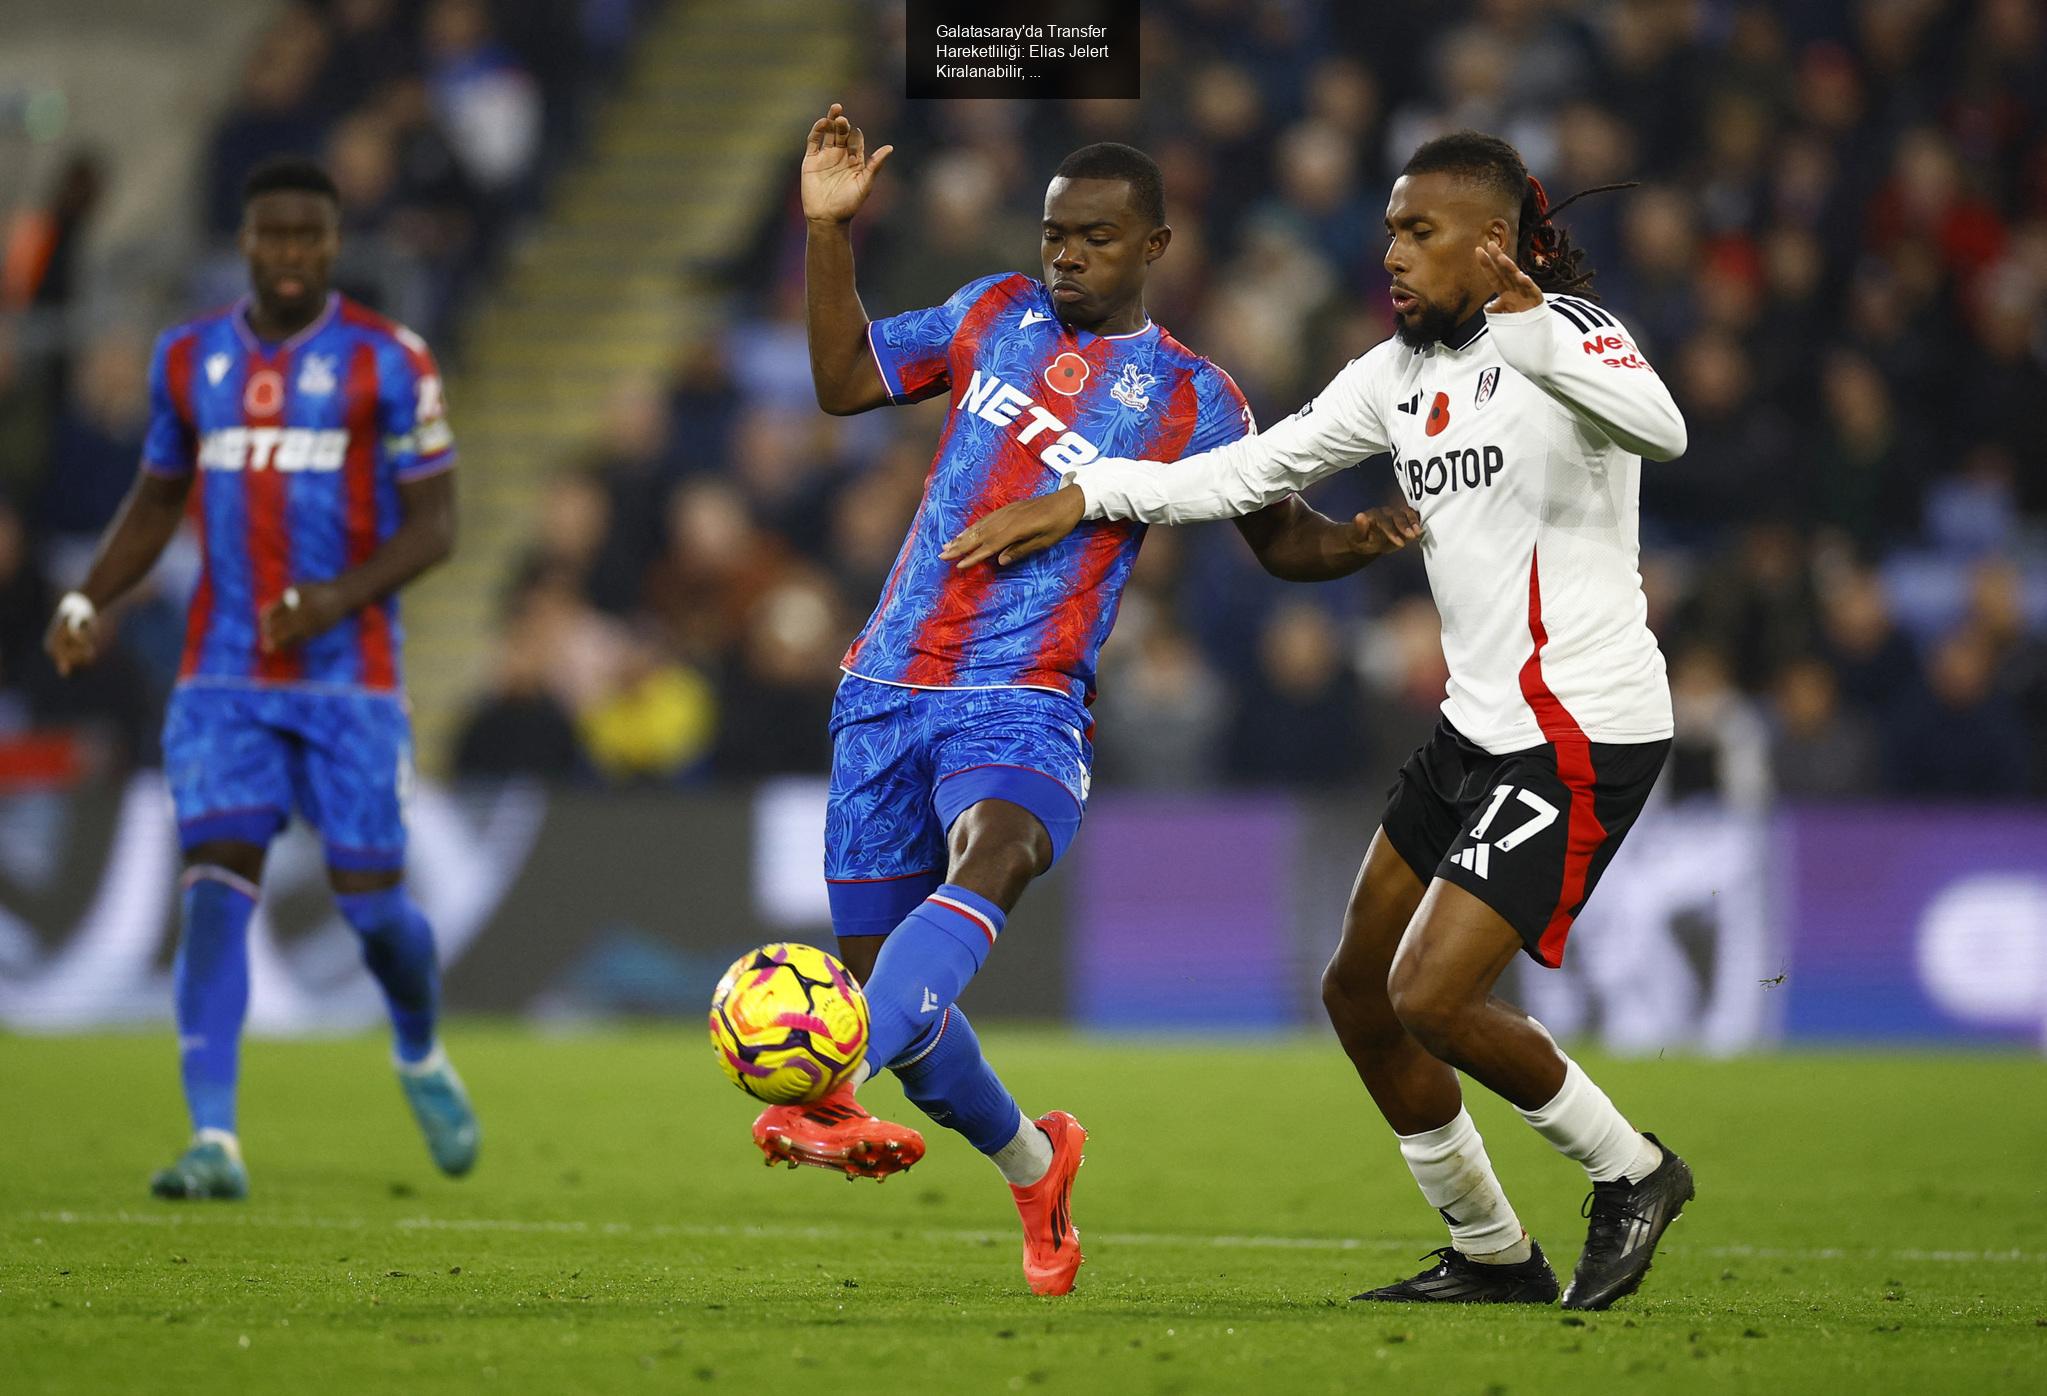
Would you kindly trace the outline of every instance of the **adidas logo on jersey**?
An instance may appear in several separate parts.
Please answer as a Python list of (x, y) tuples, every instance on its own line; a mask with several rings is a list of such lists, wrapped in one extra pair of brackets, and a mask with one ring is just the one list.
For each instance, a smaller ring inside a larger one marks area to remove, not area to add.
[(1068, 428), (1066, 423), (1022, 392), (995, 376), (975, 370), (955, 410), (971, 414), (998, 427), (1021, 426), (1015, 434), (1018, 443), (1037, 446), (1036, 455), (1046, 466), (1063, 471), (1097, 460), (1102, 452), (1095, 445)]
[(226, 472), (272, 470), (283, 472), (329, 472), (341, 469), (346, 457), (349, 433), (344, 429), (268, 428), (226, 428), (207, 433), (202, 439), (198, 458), (201, 468)]

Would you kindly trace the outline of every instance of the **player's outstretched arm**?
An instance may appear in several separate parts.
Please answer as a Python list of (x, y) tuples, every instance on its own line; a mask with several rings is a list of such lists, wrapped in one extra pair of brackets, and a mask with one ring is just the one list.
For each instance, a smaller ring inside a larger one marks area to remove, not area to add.
[(1236, 521), (1236, 526), (1268, 573), (1285, 581), (1318, 582), (1349, 576), (1383, 555), (1401, 550), (1423, 534), (1420, 514), (1403, 502), (1365, 510), (1346, 523), (1322, 515), (1296, 494)]
[(867, 344), (868, 318), (858, 297), (848, 225), (872, 190), (874, 178), (894, 147), (887, 145), (868, 155), (862, 132), (847, 120), (837, 102), (810, 129), (799, 181), (807, 228), (805, 268), (806, 326), (815, 390), (820, 407), (836, 416), (861, 412), (888, 403), (888, 392)]
[(974, 522), (941, 549), (941, 557), (964, 569), (992, 559), (1007, 564), (1052, 546), (1085, 519), (1115, 519), (1174, 524), (1247, 516), (1388, 447), (1367, 393), (1373, 368), (1368, 356), (1347, 366), (1320, 396), (1292, 416), (1266, 430), (1175, 461), (1105, 458), (1074, 468), (1067, 484), (1054, 493), (1008, 505)]
[(401, 588), (452, 554), (456, 533), (454, 470), (444, 471), (398, 484), (402, 518), (399, 527), (361, 564), (327, 581), (299, 583), (288, 589), (284, 597), (266, 606), (260, 617), (260, 644), (265, 652), (276, 652), (304, 642), (358, 610)]
[(1495, 345), (1506, 363), (1623, 449), (1651, 460), (1668, 461), (1684, 454), (1688, 437), (1686, 425), (1666, 385), (1644, 359), (1624, 328), (1603, 311), (1596, 312), (1600, 321), (1587, 327), (1546, 306), (1544, 296), (1533, 280), (1500, 250), (1486, 243), (1476, 253), (1492, 277), (1497, 294), (1486, 307)]
[(139, 474), (102, 539), (84, 584), (64, 598), (46, 633), (45, 647), (62, 676), (97, 659), (101, 640), (98, 612), (122, 596), (145, 577), (175, 533), (184, 513), (193, 478), (189, 474), (163, 475), (144, 470)]
[(1003, 566), (1047, 549), (1071, 533), (1083, 519), (1087, 502), (1078, 486), (1068, 483), (1052, 493), (1006, 505), (973, 523), (942, 547), (940, 556), (962, 570), (991, 559)]

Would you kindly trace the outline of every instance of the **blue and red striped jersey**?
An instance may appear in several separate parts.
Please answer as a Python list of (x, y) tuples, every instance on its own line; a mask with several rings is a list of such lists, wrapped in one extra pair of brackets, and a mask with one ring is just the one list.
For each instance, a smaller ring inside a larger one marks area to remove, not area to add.
[(1016, 565), (959, 571), (938, 556), (941, 546), (971, 522), (1004, 504), (1054, 491), (1070, 471), (1104, 455), (1169, 461), (1228, 443), (1253, 430), (1249, 407), (1229, 375), (1151, 322), (1128, 335), (1099, 336), (1063, 325), (1043, 284), (1019, 273), (975, 280), (940, 306), (874, 321), (868, 341), (892, 403), (910, 403), (949, 391), (951, 404), (919, 508), (875, 610), (842, 662), (848, 673), (882, 682), (936, 688), (1028, 686), (1049, 689), (1091, 702), (1098, 650), (1109, 632), (1145, 529), (1122, 521), (1084, 523), (1059, 544)]
[(151, 367), (151, 411), (142, 468), (165, 477), (197, 474), (191, 508), (201, 531), (204, 566), (189, 612), (181, 678), (396, 690), (401, 636), (395, 594), (367, 607), (298, 647), (270, 655), (258, 649), (258, 615), (294, 584), (329, 579), (365, 561), (400, 525), (399, 484), (451, 468), (455, 456), (437, 368), (425, 342), (412, 331), (336, 294), (315, 322), (281, 344), (261, 342), (247, 324), (246, 300), (173, 328), (158, 339)]

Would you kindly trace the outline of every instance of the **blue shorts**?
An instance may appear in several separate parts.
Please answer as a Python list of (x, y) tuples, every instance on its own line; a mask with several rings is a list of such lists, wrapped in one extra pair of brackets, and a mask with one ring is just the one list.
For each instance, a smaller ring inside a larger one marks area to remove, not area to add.
[(384, 871), (403, 867), (406, 842), (404, 806), (411, 781), (411, 723), (400, 694), (187, 682), (175, 690), (168, 705), (163, 742), (165, 768), (185, 850), (215, 839), (268, 844), (296, 808), (322, 836), (329, 866), (339, 870)]
[(826, 816), (826, 874), (835, 930), (840, 937), (885, 934), (945, 879), (948, 829), (968, 807), (991, 797), (1017, 804), (1037, 816), (1050, 837), (1054, 861), (1062, 855), (1080, 825), (1090, 785), (1091, 721), (1083, 704), (1064, 694), (1029, 688), (926, 690), (905, 688), (848, 676), (839, 687), (832, 714), (833, 758)]

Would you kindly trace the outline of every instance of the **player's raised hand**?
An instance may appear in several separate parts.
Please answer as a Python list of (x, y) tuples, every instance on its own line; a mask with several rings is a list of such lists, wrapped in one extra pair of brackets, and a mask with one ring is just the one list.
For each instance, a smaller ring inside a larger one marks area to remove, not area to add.
[(81, 608), (66, 604), (60, 606), (50, 623), (45, 636), (44, 647), (61, 676), (69, 676), (72, 671), (90, 664), (97, 659), (100, 645), (100, 623), (96, 614), (88, 607)]
[(1490, 243), (1482, 243), (1475, 253), (1489, 274), (1496, 293), (1484, 308), (1490, 313), (1513, 313), (1533, 309), (1543, 304), (1544, 298), (1540, 289), (1509, 255)]
[(800, 186), (805, 219), (821, 222), (849, 222), (867, 198), (876, 175), (894, 147), (888, 144), (868, 155), (862, 131), (847, 120), (839, 103), (832, 103), (825, 117), (812, 124), (801, 169)]
[(1085, 499), (1079, 487), (1069, 484), (1047, 495), (1009, 504), (977, 520), (942, 547), (940, 556), (962, 570), (992, 559), (1003, 566), (1043, 551), (1067, 536), (1084, 519)]
[(1423, 528), (1419, 513), (1404, 502), (1368, 509), (1356, 515), (1351, 524), (1351, 546), (1359, 556), (1372, 558), (1399, 551), (1422, 536)]
[(260, 647), (265, 653), (275, 653), (297, 645), (323, 632), (339, 621), (345, 613), (331, 584), (309, 582), (287, 588), (281, 597), (264, 608), (259, 617)]

